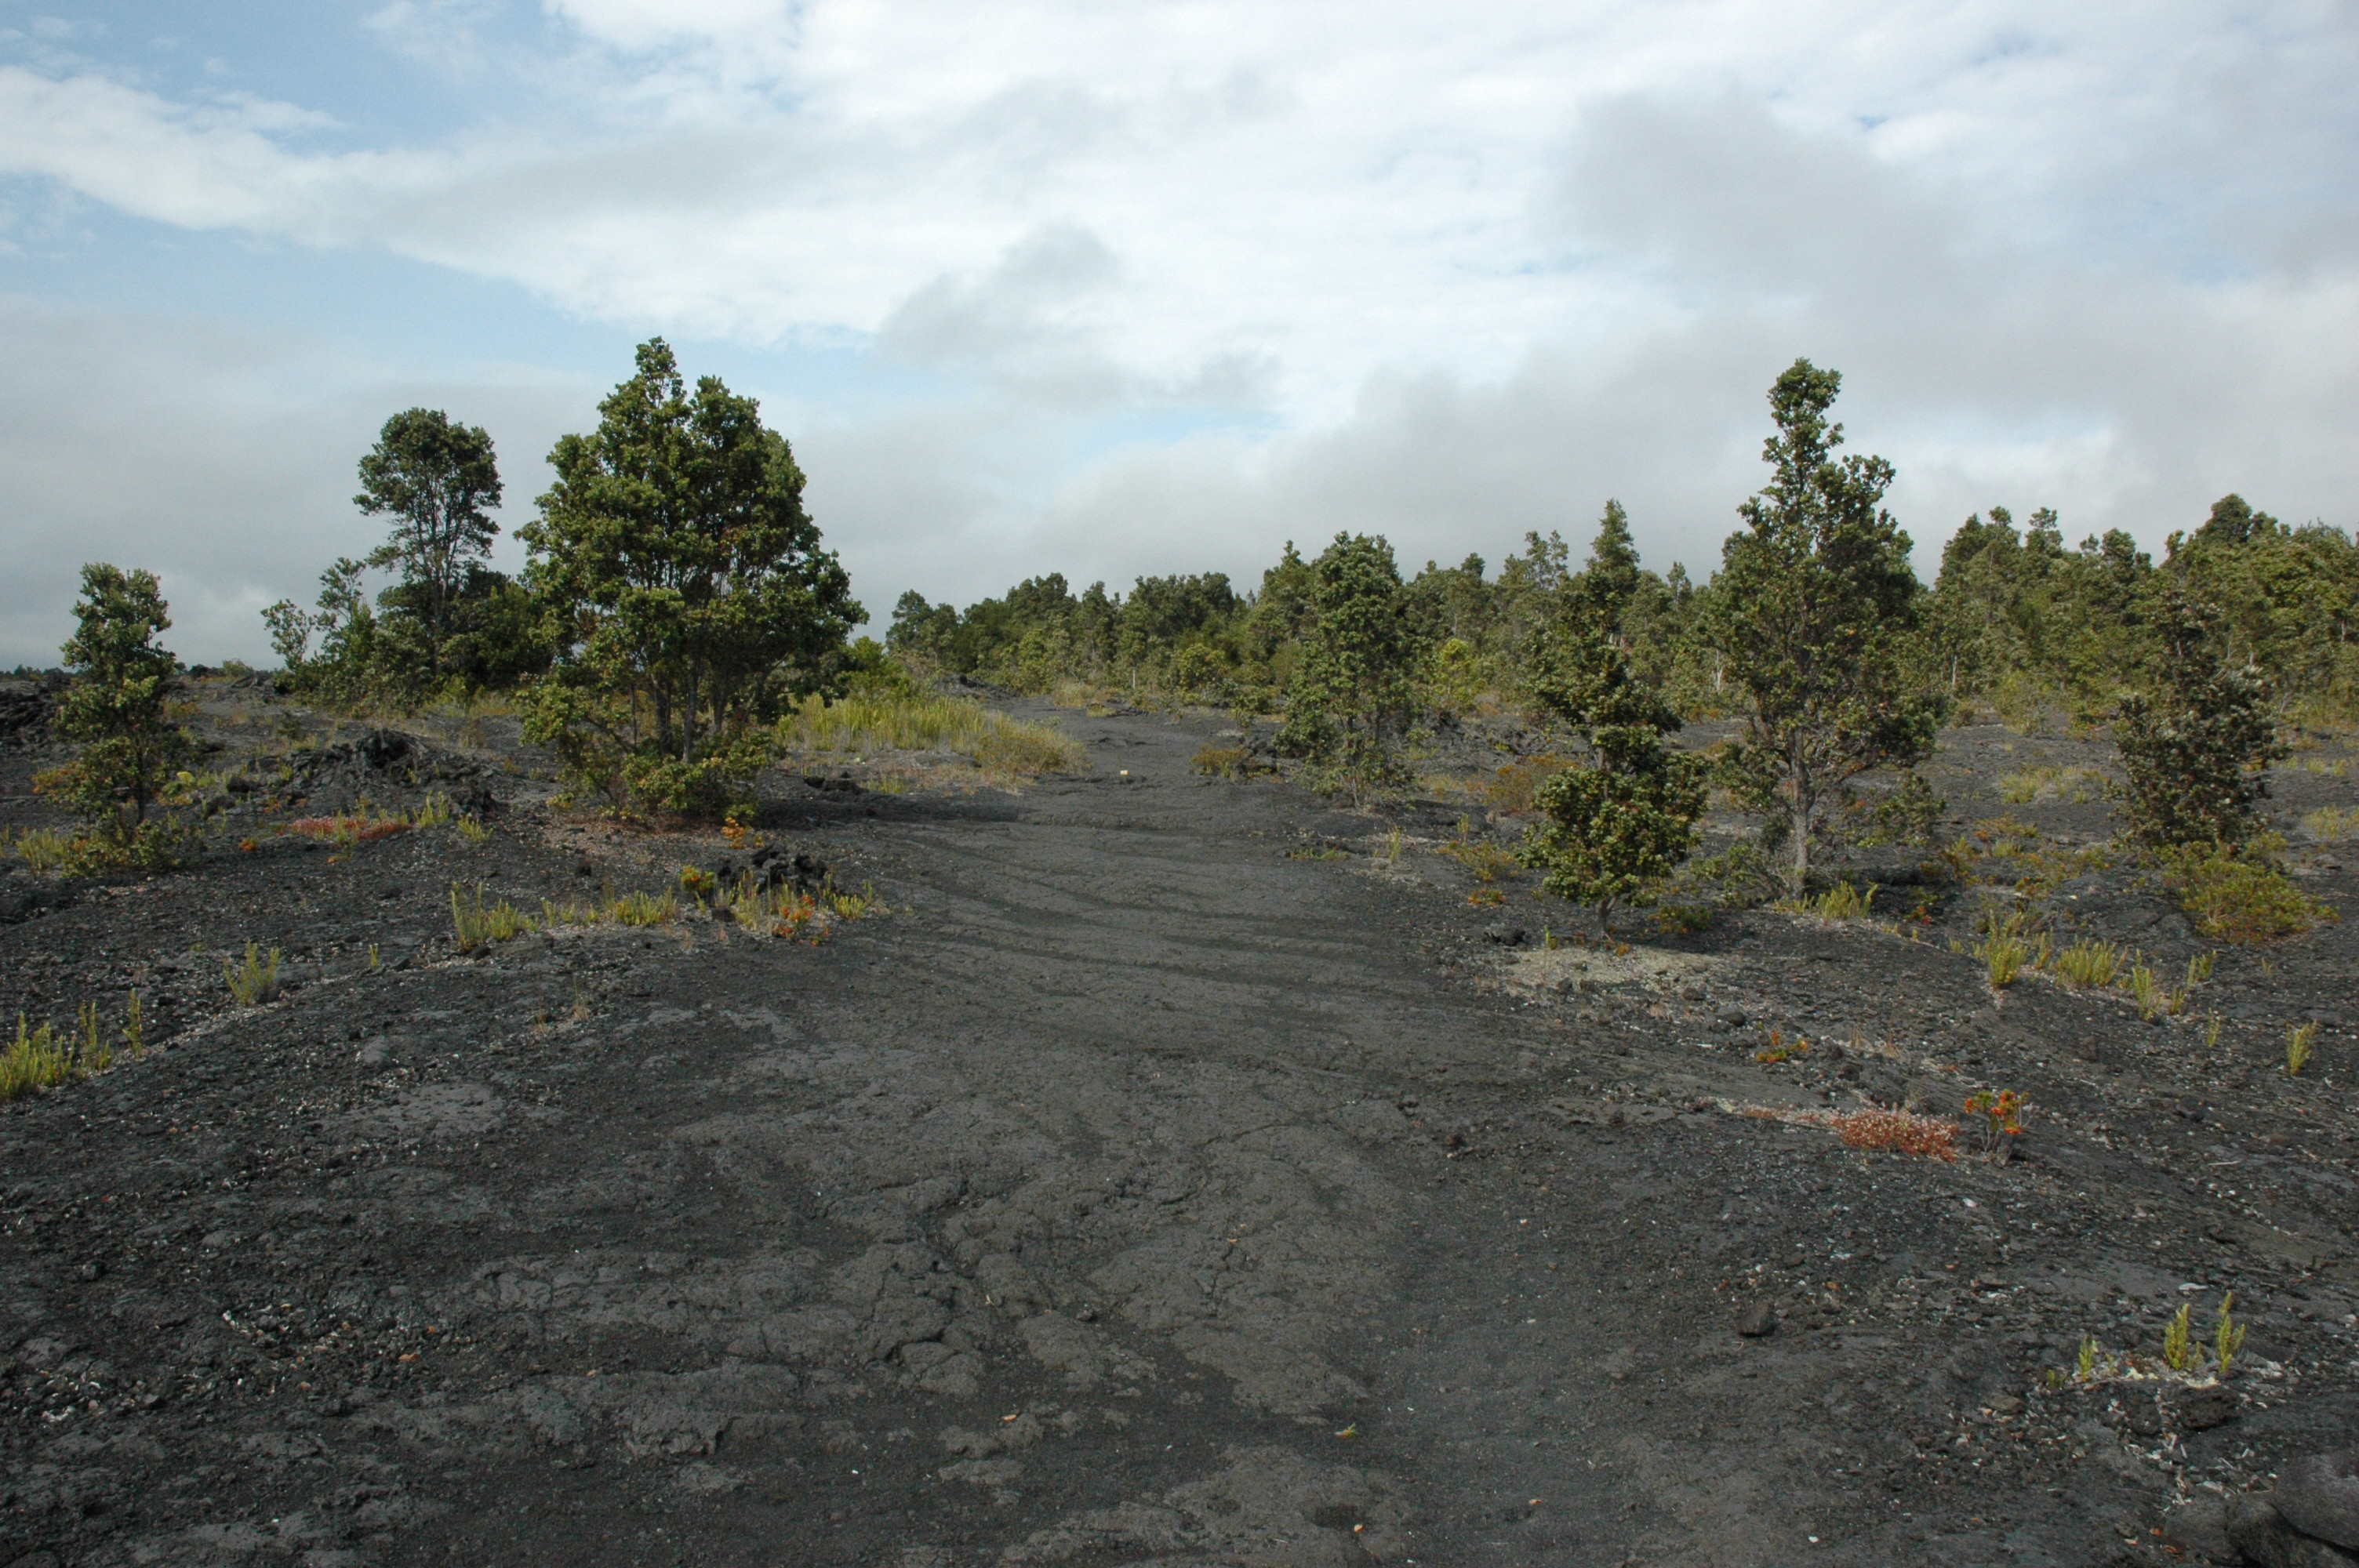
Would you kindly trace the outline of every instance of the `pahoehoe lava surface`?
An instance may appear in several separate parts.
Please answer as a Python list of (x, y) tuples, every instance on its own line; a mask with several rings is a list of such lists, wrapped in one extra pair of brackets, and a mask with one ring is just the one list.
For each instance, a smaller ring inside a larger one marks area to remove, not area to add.
[[(679, 846), (584, 832), (516, 800), (487, 845), (420, 831), (336, 852), (280, 842), (147, 883), (95, 889), (0, 929), (9, 1002), (39, 1009), (140, 986), (167, 1048), (0, 1111), (0, 1302), (11, 1368), (0, 1563), (2069, 1563), (2147, 1561), (2190, 1498), (2359, 1422), (2352, 1326), (2350, 1104), (2331, 1085), (2195, 1084), (2169, 1031), (2104, 1000), (2027, 987), (2000, 1001), (1942, 946), (1759, 913), (1633, 955), (1517, 946), (1434, 859), (1372, 857), (1377, 823), (1277, 785), (1204, 782), (1188, 769), (1205, 724), (1060, 715), (1098, 766), (1009, 796), (796, 792), (772, 805), (769, 836), (874, 887), (889, 911), (810, 944), (755, 938), (713, 920), (528, 935), (466, 959), (448, 941), (453, 881), (532, 900), (676, 870)], [(2218, 1282), (2255, 1314), (2251, 1360), (2272, 1370), (2208, 1427), (2039, 1380), (2090, 1334), (2126, 1346)], [(2023, 1087), (2042, 1108), (2020, 1160), (1948, 1163), (1848, 1151), (1822, 1130), (1730, 1108), (1811, 1108), (1878, 1076), (1934, 1079), (1941, 1108), (1973, 1082)], [(2224, 959), (2219, 994), (2261, 1025), (2317, 1011), (2343, 1051), (2350, 938), (2332, 930), (2264, 975)], [(1766, 1026), (1913, 1043), (1795, 1072), (1755, 1063), (1752, 1036)], [(219, 957), (251, 939), (288, 952), (284, 999), (242, 1011), (217, 996)], [(1767, 1303), (1775, 1332), (1740, 1336), (1744, 1308)]]

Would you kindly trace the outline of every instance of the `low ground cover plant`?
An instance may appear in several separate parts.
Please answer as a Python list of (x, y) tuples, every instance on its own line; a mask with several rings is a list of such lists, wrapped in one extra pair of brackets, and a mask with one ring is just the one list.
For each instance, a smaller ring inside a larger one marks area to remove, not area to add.
[(2169, 848), (2159, 855), (2166, 883), (2203, 935), (2246, 946), (2298, 935), (2341, 918), (2334, 907), (2302, 892), (2285, 873), (2273, 856), (2282, 840), (2266, 838), (2239, 848), (2218, 844)]
[(1077, 743), (1048, 726), (1014, 719), (969, 699), (908, 690), (831, 699), (816, 695), (804, 698), (777, 722), (777, 747), (788, 752), (832, 752), (856, 757), (888, 751), (946, 751), (965, 754), (985, 770), (1016, 775), (1085, 772), (1088, 758)]
[(141, 1000), (135, 992), (128, 998), (119, 1030), (111, 1031), (102, 1023), (97, 1003), (84, 1002), (71, 1031), (62, 1032), (47, 1021), (35, 1027), (20, 1011), (14, 1039), (0, 1050), (0, 1103), (103, 1073), (113, 1065), (119, 1052), (136, 1060), (146, 1054), (145, 1022)]

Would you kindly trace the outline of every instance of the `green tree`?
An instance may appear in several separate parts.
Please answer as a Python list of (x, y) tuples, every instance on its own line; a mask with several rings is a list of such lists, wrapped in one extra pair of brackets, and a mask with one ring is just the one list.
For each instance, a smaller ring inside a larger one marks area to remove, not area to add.
[(1315, 784), (1348, 793), (1355, 800), (1404, 776), (1398, 755), (1414, 708), (1411, 674), (1419, 650), (1403, 609), (1403, 587), (1391, 548), (1385, 538), (1340, 534), (1310, 566), (1310, 618), (1289, 688), (1287, 722), (1277, 740), (1281, 752), (1302, 758)]
[(167, 824), (148, 822), (148, 811), (198, 747), (186, 730), (170, 720), (167, 702), (180, 662), (155, 640), (171, 622), (155, 575), (93, 562), (82, 569), (82, 594), (74, 610), (79, 628), (61, 648), (67, 668), (78, 677), (60, 702), (53, 726), (62, 737), (84, 742), (74, 761), (39, 775), (35, 787), (94, 825), (90, 860), (97, 863), (156, 862), (170, 859), (172, 836)]
[(438, 656), (453, 632), (453, 612), (471, 567), (486, 557), (498, 530), (485, 508), (497, 506), (503, 494), (492, 439), (484, 428), (454, 423), (441, 411), (414, 407), (389, 417), (375, 446), (358, 464), (362, 488), (353, 502), (364, 514), (390, 516), (392, 535), (365, 560), (371, 568), (396, 568), (411, 589), (415, 612)]
[(759, 768), (766, 754), (758, 730), (790, 697), (821, 685), (862, 611), (850, 596), (847, 577), (801, 505), (804, 479), (784, 438), (760, 424), (758, 405), (708, 375), (688, 391), (670, 348), (658, 338), (636, 350), (636, 373), (602, 402), (596, 432), (561, 438), (549, 458), (557, 478), (519, 535), (532, 552), (525, 584), (547, 607), (558, 629), (554, 668), (533, 690), (528, 732), (559, 751), (577, 774), (617, 798), (678, 811), (712, 809)]
[(1537, 658), (1535, 690), (1550, 714), (1582, 730), (1589, 743), (1591, 762), (1543, 780), (1534, 798), (1541, 818), (1527, 832), (1518, 856), (1526, 865), (1543, 870), (1547, 892), (1596, 909), (1601, 932), (1609, 935), (1613, 907), (1648, 896), (1692, 852), (1704, 804), (1707, 767), (1700, 758), (1670, 752), (1664, 738), (1682, 726), (1662, 696), (1636, 677), (1626, 654), (1593, 626), (1574, 625), (1557, 633)]
[(1840, 375), (1799, 359), (1775, 382), (1768, 397), (1777, 432), (1764, 443), (1772, 481), (1739, 509), (1747, 526), (1728, 538), (1715, 590), (1712, 633), (1745, 702), (1746, 730), (1731, 752), (1732, 776), (1755, 808), (1770, 814), (1792, 847), (1788, 882), (1799, 893), (1808, 879), (1810, 846), (1822, 809), (1848, 780), (1881, 765), (1910, 766), (1930, 753), (1942, 708), (1910, 672), (1908, 654), (1918, 623), (1921, 589), (1908, 565), (1909, 540), (1880, 505), (1895, 470), (1879, 456), (1832, 456), (1843, 432), (1826, 418), (1840, 388)]
[(2267, 690), (2257, 676), (2232, 667), (2224, 654), (2225, 617), (2182, 585), (2174, 582), (2161, 591), (2154, 614), (2154, 692), (2130, 694), (2119, 706), (2114, 731), (2128, 781), (2124, 807), (2131, 832), (2151, 847), (2241, 844), (2256, 827), (2256, 803), (2267, 794), (2261, 768), (2289, 754), (2266, 706)]
[(382, 660), (380, 624), (364, 584), (366, 563), (341, 557), (322, 574), (315, 610), (307, 612), (290, 600), (280, 600), (262, 613), (290, 684), (298, 690), (332, 705), (358, 705), (375, 694)]

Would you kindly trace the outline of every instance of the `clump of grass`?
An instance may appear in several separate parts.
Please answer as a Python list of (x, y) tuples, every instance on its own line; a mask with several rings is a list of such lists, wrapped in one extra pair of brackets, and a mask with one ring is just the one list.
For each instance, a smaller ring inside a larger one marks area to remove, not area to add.
[(2288, 1029), (2286, 1039), (2285, 1060), (2288, 1076), (2298, 1076), (2311, 1057), (2318, 1026), (2312, 1022)]
[(2311, 838), (2322, 841), (2333, 841), (2359, 838), (2359, 808), (2322, 807), (2307, 813), (2302, 819), (2303, 829)]
[(1550, 753), (1521, 757), (1496, 769), (1490, 776), (1476, 784), (1474, 792), (1492, 808), (1503, 814), (1528, 814), (1537, 809), (1536, 795), (1539, 785), (1549, 778), (1574, 765), (1569, 760)]
[(627, 926), (643, 927), (668, 923), (679, 917), (679, 906), (677, 895), (669, 889), (659, 893), (631, 892), (619, 895), (609, 903), (603, 913), (618, 924)]
[(68, 834), (53, 829), (27, 829), (15, 836), (12, 847), (31, 871), (39, 875), (57, 875), (66, 871), (72, 850), (72, 840)]
[(454, 882), (450, 892), (455, 936), (462, 953), (469, 953), (512, 939), (536, 928), (534, 922), (506, 899), (487, 903), (484, 888), (480, 882), (471, 895)]
[(1806, 1038), (1797, 1035), (1789, 1040), (1783, 1037), (1780, 1031), (1773, 1028), (1769, 1032), (1768, 1044), (1754, 1053), (1754, 1061), (1767, 1065), (1775, 1065), (1797, 1058), (1809, 1053), (1810, 1044)]
[(1876, 889), (1872, 883), (1863, 887), (1844, 881), (1837, 883), (1817, 895), (1781, 900), (1774, 906), (1787, 913), (1808, 914), (1829, 920), (1864, 919), (1870, 914)]
[(850, 696), (832, 703), (814, 694), (780, 719), (775, 733), (784, 750), (865, 753), (888, 750), (946, 750), (966, 754), (985, 769), (1017, 774), (1087, 772), (1087, 755), (1076, 742), (1048, 726), (1015, 719), (967, 699), (911, 692)]
[(411, 816), (412, 824), (420, 828), (429, 828), (450, 825), (457, 815), (453, 805), (447, 794), (433, 791), (428, 795)]
[(2075, 804), (2086, 804), (2096, 797), (2104, 785), (2104, 775), (2097, 770), (2077, 766), (2057, 767), (2041, 766), (2002, 775), (1998, 784), (2002, 801), (2010, 805), (2032, 804), (2037, 801), (2060, 799)]
[(2067, 985), (2078, 989), (2099, 989), (2110, 985), (2115, 978), (2124, 960), (2124, 951), (2113, 944), (2097, 940), (2082, 939), (2063, 949), (2056, 957), (2056, 972)]
[(2299, 890), (2270, 858), (2278, 842), (2258, 841), (2239, 850), (2222, 846), (2203, 846), (2164, 852), (2165, 881), (2201, 933), (2212, 938), (2243, 944), (2259, 943), (2300, 933), (2340, 919), (2339, 911)]
[(884, 907), (874, 892), (873, 886), (864, 885), (862, 891), (856, 893), (836, 889), (831, 881), (819, 893), (820, 901), (831, 914), (839, 920), (854, 921), (885, 912)]
[(1473, 840), (1461, 837), (1439, 847), (1437, 852), (1454, 860), (1468, 870), (1480, 884), (1494, 884), (1504, 875), (1511, 875), (1520, 867), (1515, 850), (1487, 840)]
[(224, 979), (235, 1003), (242, 1007), (258, 1006), (276, 999), (279, 990), (278, 969), (281, 955), (279, 949), (272, 948), (266, 957), (254, 941), (248, 941), (242, 964), (223, 963)]
[(492, 831), (473, 815), (461, 816), (457, 820), (456, 827), (460, 834), (471, 843), (479, 844), (485, 842), (492, 837)]

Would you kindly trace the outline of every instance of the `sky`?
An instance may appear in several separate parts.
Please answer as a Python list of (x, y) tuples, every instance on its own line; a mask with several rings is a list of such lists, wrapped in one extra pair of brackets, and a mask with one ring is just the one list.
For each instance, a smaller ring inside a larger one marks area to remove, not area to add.
[(1053, 569), (1074, 582), (1218, 569), (1250, 586), (1289, 539), (1314, 549), (1340, 530), (1385, 533), (1408, 567), (1506, 555), (1533, 529), (1585, 545), (1606, 499), (1622, 500), (1648, 565), (1708, 576), (1761, 469), (1767, 385), (1798, 355), (1841, 370), (1850, 443), (1898, 465), (1891, 502), (1930, 579), (1942, 541), (1974, 510), (2058, 508), (2069, 539), (2121, 526), (2154, 550), (2232, 490), (2290, 522), (2359, 518), (2359, 3), (1712, 0), (1399, 3), (763, 0), (0, 0), (0, 665), (54, 664), (83, 562), (102, 558), (161, 575), (185, 659), (268, 658), (259, 611), (382, 535), (352, 504), (357, 462), (389, 414), (424, 405), (489, 429), (500, 452), (508, 529), (531, 516), (557, 437), (585, 428), (646, 337), (760, 401), (810, 476), (807, 504), (879, 627), (904, 589), (964, 603)]

